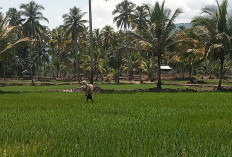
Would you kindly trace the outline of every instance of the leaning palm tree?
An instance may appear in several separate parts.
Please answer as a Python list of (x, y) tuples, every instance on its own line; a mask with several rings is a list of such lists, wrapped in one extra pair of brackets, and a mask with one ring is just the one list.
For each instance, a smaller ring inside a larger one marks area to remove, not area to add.
[(79, 72), (79, 62), (78, 55), (79, 57), (78, 46), (78, 42), (77, 44), (78, 37), (84, 30), (85, 29), (85, 25), (84, 24), (88, 21), (83, 19), (85, 12), (82, 12), (79, 8), (75, 7), (73, 8), (71, 8), (68, 14), (64, 14), (63, 16), (64, 22), (64, 29), (66, 30), (66, 34), (69, 36), (71, 36), (71, 38), (74, 48), (74, 52), (76, 55), (76, 69), (78, 80), (79, 81), (80, 81)]
[(29, 38), (25, 37), (26, 38), (16, 39), (14, 38), (18, 29), (19, 29), (19, 26), (10, 26), (7, 21), (9, 16), (9, 14), (8, 14), (4, 17), (0, 18), (0, 61), (3, 61), (4, 67), (4, 78), (6, 78), (5, 75), (5, 60), (9, 55), (11, 51), (20, 46), (26, 46), (30, 44), (31, 40)]
[(192, 24), (195, 26), (200, 26), (204, 28), (205, 29), (204, 31), (208, 33), (208, 39), (206, 43), (205, 42), (207, 53), (208, 51), (208, 56), (213, 58), (219, 61), (220, 65), (220, 78), (218, 86), (218, 90), (221, 90), (221, 86), (223, 77), (224, 62), (226, 57), (231, 51), (231, 40), (229, 36), (230, 35), (231, 36), (232, 25), (229, 25), (231, 18), (228, 13), (228, 2), (227, 0), (223, 0), (221, 4), (216, 0), (217, 5), (215, 6), (208, 6), (204, 8), (203, 7), (203, 11), (204, 15), (196, 17), (192, 20)]

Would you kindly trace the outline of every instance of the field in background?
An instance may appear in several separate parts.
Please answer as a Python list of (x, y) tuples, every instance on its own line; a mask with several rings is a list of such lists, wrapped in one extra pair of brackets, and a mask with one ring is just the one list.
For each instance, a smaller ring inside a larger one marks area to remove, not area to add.
[[(95, 104), (86, 104), (84, 94), (82, 93), (67, 93), (47, 92), (51, 90), (68, 89), (77, 87), (77, 85), (58, 85), (54, 86), (20, 86), (0, 87), (1, 92), (0, 97), (0, 156), (104, 156), (180, 156), (232, 156), (232, 97), (231, 93), (218, 92), (182, 93), (145, 93), (111, 94), (94, 94)], [(106, 89), (126, 89), (145, 88), (156, 85), (98, 85)], [(15, 91), (22, 91), (22, 93), (15, 93)]]

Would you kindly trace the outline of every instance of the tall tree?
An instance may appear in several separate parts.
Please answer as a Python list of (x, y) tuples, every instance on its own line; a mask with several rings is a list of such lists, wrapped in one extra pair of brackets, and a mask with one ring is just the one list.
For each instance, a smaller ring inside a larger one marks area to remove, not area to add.
[[(127, 1), (129, 0), (125, 0), (120, 3), (116, 5), (116, 9), (111, 13), (114, 15), (116, 15), (113, 20), (116, 24), (117, 27), (124, 30), (126, 32), (126, 36), (124, 37), (127, 37), (127, 32), (128, 30), (131, 26), (130, 16), (134, 13), (135, 7), (136, 5), (134, 3)], [(132, 80), (133, 76), (133, 69), (128, 69), (129, 75), (129, 80)], [(126, 38), (124, 41), (125, 45), (126, 43), (126, 49), (129, 45), (128, 41)], [(128, 60), (131, 60), (129, 59), (130, 55), (130, 51), (128, 51), (127, 54)], [(128, 67), (130, 67), (131, 62), (128, 62)]]
[(84, 25), (87, 21), (83, 19), (83, 18), (86, 13), (81, 11), (79, 8), (75, 7), (73, 8), (71, 8), (68, 14), (64, 14), (63, 16), (64, 20), (64, 29), (66, 30), (66, 34), (69, 35), (71, 35), (72, 42), (74, 47), (74, 52), (76, 55), (76, 69), (78, 81), (80, 82), (79, 69), (79, 62), (78, 41), (78, 36), (82, 33), (85, 28), (85, 25)]
[(204, 32), (205, 31), (208, 32), (209, 36), (206, 36), (208, 39), (205, 45), (207, 45), (206, 49), (209, 57), (210, 56), (219, 61), (220, 65), (220, 77), (218, 86), (218, 90), (221, 90), (221, 86), (223, 77), (224, 65), (225, 59), (228, 54), (231, 53), (231, 40), (229, 36), (231, 32), (232, 26), (230, 25), (229, 24), (232, 17), (229, 16), (228, 11), (228, 2), (227, 0), (223, 0), (221, 4), (216, 0), (216, 6), (208, 6), (203, 8), (202, 10), (204, 14), (201, 16), (196, 17), (192, 20), (192, 24), (195, 26), (201, 26), (205, 28)]
[(173, 15), (171, 15), (171, 10), (166, 8), (165, 7), (165, 1), (160, 5), (159, 1), (158, 3), (157, 1), (154, 7), (149, 7), (148, 5), (144, 5), (149, 13), (149, 16), (148, 29), (141, 32), (141, 34), (138, 34), (137, 38), (140, 44), (140, 47), (145, 50), (149, 52), (152, 56), (156, 56), (158, 59), (158, 79), (157, 88), (161, 89), (162, 82), (161, 81), (161, 68), (160, 70), (162, 60), (167, 50), (168, 46), (172, 41), (171, 39), (173, 31), (175, 28), (175, 23), (174, 25), (175, 20), (182, 11), (180, 9), (176, 9)]
[(9, 16), (7, 15), (4, 17), (0, 17), (0, 61), (4, 62), (3, 63), (4, 71), (4, 78), (6, 78), (5, 75), (5, 62), (9, 55), (10, 55), (9, 51), (10, 52), (16, 48), (20, 46), (25, 46), (29, 45), (29, 44), (31, 40), (28, 38), (24, 38), (18, 39), (14, 38), (16, 35), (16, 33), (19, 28), (19, 26), (9, 26), (7, 21)]
[(42, 12), (40, 11), (44, 10), (44, 8), (43, 6), (38, 4), (33, 1), (32, 1), (27, 4), (22, 4), (20, 5), (21, 13), (22, 16), (25, 17), (25, 21), (22, 26), (23, 34), (25, 36), (31, 37), (33, 40), (33, 44), (34, 45), (30, 46), (29, 56), (30, 60), (30, 65), (31, 79), (33, 83), (33, 79), (32, 74), (33, 76), (32, 69), (32, 61), (33, 49), (38, 38), (37, 37), (42, 33), (40, 32), (45, 31), (45, 27), (40, 24), (40, 21), (44, 21), (49, 22), (47, 18), (44, 17)]
[(49, 22), (47, 18), (44, 17), (42, 12), (40, 11), (44, 10), (44, 7), (41, 5), (37, 4), (33, 1), (32, 1), (27, 4), (21, 4), (21, 6), (20, 6), (22, 17), (23, 15), (26, 19), (25, 24), (24, 22), (22, 26), (23, 28), (23, 32), (25, 36), (28, 36), (34, 38), (41, 33), (41, 31), (45, 29), (45, 27), (40, 24), (40, 21), (44, 21)]
[(21, 17), (21, 15), (19, 11), (18, 12), (16, 8), (9, 8), (8, 12), (6, 13), (9, 15), (8, 20), (10, 26), (16, 26), (22, 24), (23, 20)]
[[(132, 28), (136, 31), (137, 34), (140, 34), (145, 31), (148, 27), (149, 19), (148, 21), (149, 13), (148, 11), (147, 11), (145, 6), (144, 5), (142, 6), (138, 6), (135, 11), (134, 14), (133, 13), (130, 17), (130, 20), (132, 24)], [(141, 75), (142, 66), (141, 68), (142, 62), (141, 55), (142, 51), (137, 52), (139, 53), (139, 76), (141, 85), (143, 83)]]
[(53, 49), (52, 54), (53, 60), (55, 64), (56, 72), (56, 76), (58, 77), (60, 76), (61, 64), (61, 59), (62, 53), (65, 49), (65, 44), (64, 31), (62, 26), (61, 26), (57, 28), (52, 31), (51, 38), (49, 42), (51, 45), (52, 51)]
[(94, 69), (93, 64), (93, 39), (92, 24), (92, 7), (91, 0), (89, 0), (89, 22), (90, 36), (90, 68), (91, 66), (90, 73), (90, 83), (93, 84), (94, 75), (93, 72)]
[(134, 14), (130, 15), (130, 19), (132, 26), (133, 29), (137, 31), (137, 33), (141, 33), (139, 32), (143, 31), (148, 28), (149, 18), (148, 20), (149, 14), (149, 13), (145, 6), (145, 5), (141, 6), (138, 6), (134, 12)]
[(122, 29), (123, 28), (126, 32), (131, 25), (130, 18), (130, 17), (133, 13), (135, 8), (135, 4), (131, 2), (127, 1), (129, 0), (124, 0), (124, 1), (120, 3), (117, 6), (116, 4), (116, 9), (111, 13), (114, 15), (118, 14), (116, 15), (118, 16), (114, 17), (113, 21), (117, 23), (116, 24), (117, 27)]
[(103, 43), (103, 46), (105, 51), (109, 50), (110, 47), (113, 40), (114, 33), (115, 33), (113, 28), (110, 26), (107, 26), (103, 27), (102, 31), (101, 31)]

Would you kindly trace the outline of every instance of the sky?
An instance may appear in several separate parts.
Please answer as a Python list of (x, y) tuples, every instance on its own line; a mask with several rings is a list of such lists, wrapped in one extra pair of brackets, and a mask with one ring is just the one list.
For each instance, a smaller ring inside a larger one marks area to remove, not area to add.
[[(49, 18), (49, 23), (43, 22), (41, 23), (47, 26), (51, 29), (55, 28), (64, 23), (63, 22), (62, 15), (69, 12), (69, 9), (75, 6), (79, 8), (84, 12), (88, 12), (88, 0), (33, 0), (37, 3), (44, 6), (46, 10), (42, 11), (44, 17)], [(200, 15), (202, 7), (209, 5), (216, 5), (215, 0), (166, 0), (164, 5), (174, 11), (178, 8), (182, 9), (184, 13), (180, 15), (176, 21), (176, 23), (189, 23), (194, 16)], [(113, 22), (113, 18), (112, 11), (116, 8), (114, 7), (119, 3), (123, 0), (107, 0), (109, 1), (101, 0), (92, 0), (93, 24), (93, 28), (103, 28), (106, 24), (116, 28), (115, 24)], [(25, 4), (30, 2), (30, 0), (0, 0), (1, 11), (5, 13), (9, 8), (13, 7), (19, 10), (19, 6), (23, 3)], [(134, 3), (138, 6), (144, 3), (148, 4), (153, 5), (155, 4), (156, 0), (132, 0), (128, 0)], [(232, 10), (232, 1), (228, 0), (229, 4), (229, 10)], [(88, 20), (88, 14), (86, 14), (85, 19)], [(157, 0), (162, 4), (163, 0)], [(219, 3), (223, 1), (219, 0)]]

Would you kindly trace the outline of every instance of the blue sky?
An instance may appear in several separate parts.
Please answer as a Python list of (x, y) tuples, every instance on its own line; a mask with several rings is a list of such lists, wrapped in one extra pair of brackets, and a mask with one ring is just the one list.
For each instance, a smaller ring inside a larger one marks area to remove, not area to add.
[[(88, 0), (35, 0), (36, 3), (43, 5), (46, 8), (43, 12), (44, 16), (49, 19), (49, 24), (43, 22), (44, 25), (48, 25), (52, 29), (64, 23), (63, 22), (62, 15), (69, 12), (69, 8), (71, 8), (75, 6), (79, 7), (83, 11), (88, 12)], [(210, 5), (215, 4), (215, 0), (166, 0), (166, 7), (170, 8), (173, 11), (178, 8), (181, 8), (184, 12), (177, 20), (178, 23), (183, 22), (190, 22), (193, 17), (200, 14), (202, 6)], [(101, 28), (106, 25), (110, 25), (116, 28), (113, 23), (113, 19), (112, 12), (114, 9), (116, 4), (123, 0), (111, 0), (107, 2), (104, 0), (92, 0), (93, 18), (93, 28)], [(10, 7), (14, 7), (18, 9), (21, 3), (27, 3), (31, 0), (0, 0), (0, 7), (3, 7), (2, 12), (6, 12)], [(129, 0), (140, 6), (143, 3), (147, 3), (153, 5), (157, 0)], [(229, 0), (230, 6), (230, 10), (231, 8), (232, 2)], [(89, 20), (88, 19), (88, 14), (86, 14), (85, 19)], [(164, 0), (159, 0), (157, 1), (161, 2)], [(223, 0), (219, 0), (220, 3)]]

